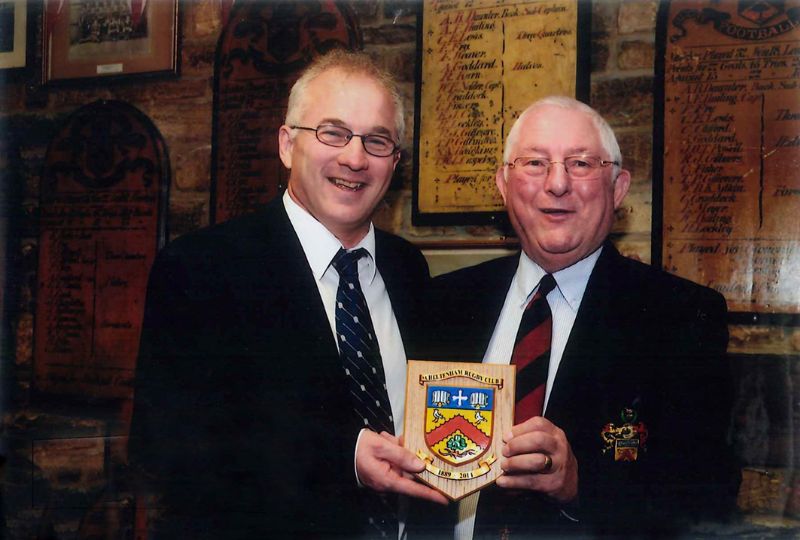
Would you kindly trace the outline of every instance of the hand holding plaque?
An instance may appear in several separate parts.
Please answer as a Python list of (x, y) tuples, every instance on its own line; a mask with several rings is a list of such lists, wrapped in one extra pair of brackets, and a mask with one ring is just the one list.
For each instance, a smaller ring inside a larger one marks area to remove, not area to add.
[(356, 462), (358, 478), (365, 486), (378, 492), (386, 493), (393, 492), (416, 498), (425, 499), (440, 504), (447, 504), (447, 500), (439, 493), (412, 479), (412, 473), (419, 472), (424, 467), (415, 456), (400, 445), (397, 437), (385, 432), (378, 434), (370, 430), (364, 430), (357, 447)]
[(491, 364), (412, 361), (408, 363), (404, 436), (404, 446), (425, 462), (425, 469), (416, 475), (419, 479), (453, 500), (457, 500), (494, 482), (502, 473), (500, 462), (503, 434), (510, 432), (513, 422), (515, 378), (515, 366)]

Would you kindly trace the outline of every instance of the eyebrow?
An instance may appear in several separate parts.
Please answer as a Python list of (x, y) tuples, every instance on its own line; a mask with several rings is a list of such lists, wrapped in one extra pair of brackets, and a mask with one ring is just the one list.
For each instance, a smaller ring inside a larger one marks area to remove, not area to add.
[[(567, 149), (565, 153), (566, 156), (581, 155), (586, 154), (590, 152), (588, 147), (582, 146), (580, 147), (572, 147)], [(535, 154), (550, 154), (550, 152), (545, 149), (535, 146), (534, 146), (523, 149), (524, 152), (529, 152)]]
[[(350, 129), (349, 125), (345, 122), (337, 118), (323, 118), (318, 125), (328, 124), (346, 128)], [(375, 126), (365, 133), (367, 135), (373, 134), (377, 134), (384, 135), (392, 139), (392, 132), (385, 127), (381, 126)]]

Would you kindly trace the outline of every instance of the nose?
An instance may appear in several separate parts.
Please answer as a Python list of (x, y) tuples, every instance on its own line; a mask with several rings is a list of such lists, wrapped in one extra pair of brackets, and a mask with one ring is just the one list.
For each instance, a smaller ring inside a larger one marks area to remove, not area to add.
[(338, 163), (353, 170), (362, 170), (367, 168), (369, 164), (368, 157), (362, 141), (359, 137), (354, 136), (347, 145), (343, 147), (339, 153), (338, 159)]
[(571, 181), (567, 173), (565, 165), (559, 161), (552, 163), (545, 179), (545, 190), (555, 196), (559, 197), (565, 195), (571, 191)]

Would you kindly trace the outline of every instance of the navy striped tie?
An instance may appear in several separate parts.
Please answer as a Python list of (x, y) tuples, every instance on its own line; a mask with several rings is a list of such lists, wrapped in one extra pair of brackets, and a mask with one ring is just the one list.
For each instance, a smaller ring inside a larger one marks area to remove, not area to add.
[[(361, 247), (350, 252), (340, 249), (334, 257), (331, 263), (339, 275), (335, 312), (336, 332), (340, 355), (347, 378), (354, 409), (365, 427), (379, 433), (383, 431), (394, 434), (393, 420), (379, 346), (365, 298), (358, 277), (358, 259), (369, 254)], [(388, 494), (377, 494), (366, 500), (363, 510), (372, 536), (384, 538), (396, 538), (398, 533), (397, 508), (397, 498)]]
[(385, 382), (385, 376), (378, 343), (364, 295), (358, 277), (358, 260), (368, 253), (362, 248), (349, 252), (341, 248), (331, 262), (339, 275), (339, 286), (337, 292), (335, 313), (336, 331), (340, 354), (350, 386), (350, 392), (355, 411), (363, 421), (364, 426), (378, 432), (385, 431), (394, 434), (392, 413)]

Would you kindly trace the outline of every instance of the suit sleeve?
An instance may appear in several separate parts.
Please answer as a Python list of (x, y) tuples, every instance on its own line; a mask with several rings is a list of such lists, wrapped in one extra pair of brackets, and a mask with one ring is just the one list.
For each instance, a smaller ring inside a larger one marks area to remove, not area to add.
[(206, 322), (202, 319), (208, 314), (198, 301), (193, 301), (187, 289), (190, 277), (179, 262), (162, 251), (153, 266), (148, 284), (137, 368), (133, 415), (130, 439), (130, 459), (139, 489), (151, 494), (164, 495), (169, 483), (179, 485), (192, 477), (189, 442), (196, 437), (190, 420), (195, 413), (188, 376), (192, 368), (186, 364), (198, 358), (195, 344)]
[(728, 340), (725, 300), (722, 296), (707, 289), (698, 289), (697, 299), (684, 314), (686, 318), (683, 334), (675, 337), (680, 345), (673, 365), (665, 367), (663, 400), (665, 404), (663, 414), (669, 421), (670, 432), (663, 440), (669, 447), (667, 453), (671, 462), (662, 468), (660, 482), (654, 483), (651, 509), (656, 519), (663, 518), (671, 523), (685, 519), (693, 521), (724, 520), (733, 512), (740, 479), (739, 467), (729, 441), (732, 405), (732, 387), (729, 364), (726, 352)]

